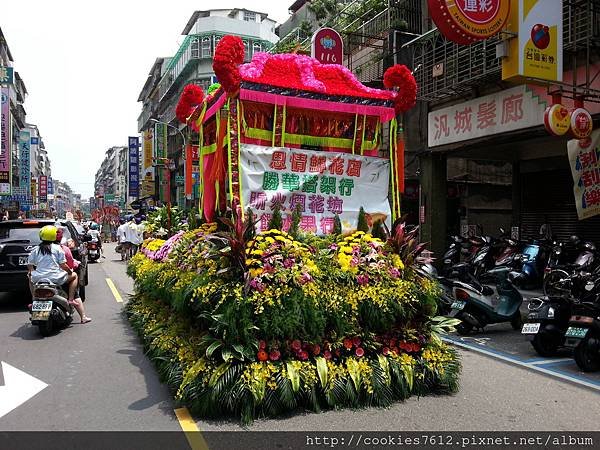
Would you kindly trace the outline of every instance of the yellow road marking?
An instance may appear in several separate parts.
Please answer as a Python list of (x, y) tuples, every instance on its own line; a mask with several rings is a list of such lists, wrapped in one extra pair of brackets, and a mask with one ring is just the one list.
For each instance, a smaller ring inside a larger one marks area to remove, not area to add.
[(106, 278), (106, 281), (115, 298), (116, 301), (120, 303), (123, 303), (123, 300), (121, 296), (113, 282), (110, 278)]
[(175, 409), (175, 413), (181, 427), (185, 434), (189, 444), (192, 450), (208, 450), (208, 447), (196, 423), (192, 418), (187, 408), (183, 408)]

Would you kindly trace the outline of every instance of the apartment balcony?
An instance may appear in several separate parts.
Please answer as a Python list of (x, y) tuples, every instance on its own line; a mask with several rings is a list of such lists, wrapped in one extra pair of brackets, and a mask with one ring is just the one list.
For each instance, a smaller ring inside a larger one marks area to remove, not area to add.
[(154, 117), (158, 106), (154, 105), (151, 106), (145, 105), (141, 113), (138, 118), (138, 132), (142, 132), (144, 130), (148, 128), (148, 124), (150, 120), (150, 118)]

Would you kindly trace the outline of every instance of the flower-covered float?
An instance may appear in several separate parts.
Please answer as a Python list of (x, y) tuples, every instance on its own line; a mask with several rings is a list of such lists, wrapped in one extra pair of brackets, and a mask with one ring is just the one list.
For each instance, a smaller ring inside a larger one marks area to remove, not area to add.
[[(459, 362), (455, 351), (443, 343), (438, 334), (452, 328), (454, 322), (435, 316), (439, 293), (437, 284), (421, 274), (416, 265), (424, 246), (417, 243), (417, 232), (399, 223), (399, 194), (402, 190), (403, 150), (395, 117), (415, 104), (416, 87), (411, 72), (402, 65), (389, 69), (384, 80), (390, 91), (364, 87), (348, 70), (338, 65), (323, 65), (308, 56), (256, 54), (250, 63), (242, 65), (245, 49), (240, 39), (229, 36), (219, 41), (213, 67), (222, 85), (205, 97), (197, 86), (186, 86), (176, 110), (178, 117), (197, 133), (197, 147), (186, 152), (187, 159), (199, 166), (201, 199), (200, 208), (205, 224), (160, 240), (149, 238), (127, 268), (135, 280), (136, 292), (126, 309), (162, 377), (179, 401), (201, 417), (240, 417), (243, 423), (301, 408), (319, 411), (324, 408), (386, 406), (415, 394), (452, 393), (458, 389)], [(383, 141), (389, 141), (387, 152), (381, 151)], [(385, 128), (390, 139), (381, 139)]]

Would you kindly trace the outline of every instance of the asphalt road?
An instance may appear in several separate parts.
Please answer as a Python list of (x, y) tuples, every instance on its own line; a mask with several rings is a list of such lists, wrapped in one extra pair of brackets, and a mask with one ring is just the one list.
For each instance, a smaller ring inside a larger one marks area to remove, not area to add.
[[(109, 244), (106, 252), (108, 258), (90, 266), (90, 282), (86, 307), (94, 322), (84, 325), (74, 324), (54, 337), (42, 338), (29, 323), (27, 311), (7, 295), (0, 295), (0, 360), (42, 381), (48, 385), (34, 396), (0, 418), (0, 430), (163, 430), (180, 431), (181, 427), (174, 413), (175, 406), (167, 389), (159, 381), (153, 368), (144, 355), (138, 339), (132, 332), (121, 312), (122, 304), (116, 301), (105, 280), (111, 278), (125, 301), (132, 290), (132, 284), (125, 274), (125, 268)], [(403, 430), (407, 431), (546, 430), (596, 430), (600, 413), (600, 391), (581, 386), (546, 374), (537, 373), (529, 367), (519, 367), (469, 349), (461, 349), (463, 368), (460, 392), (453, 396), (413, 398), (387, 409), (343, 410), (316, 414), (299, 412), (274, 420), (259, 420), (246, 429), (258, 431), (284, 431)], [(243, 429), (237, 421), (213, 421), (195, 420), (200, 431), (238, 431)], [(521, 345), (507, 330), (490, 331), (486, 337), (506, 342), (508, 353)]]

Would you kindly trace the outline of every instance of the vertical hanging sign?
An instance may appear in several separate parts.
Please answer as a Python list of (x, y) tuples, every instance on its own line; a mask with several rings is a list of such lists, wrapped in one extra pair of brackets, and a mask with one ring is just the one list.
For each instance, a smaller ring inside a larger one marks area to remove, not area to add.
[(43, 175), (39, 177), (39, 200), (42, 204), (43, 203), (47, 202), (47, 196), (48, 192), (47, 187), (47, 176)]
[(11, 141), (10, 104), (8, 88), (2, 87), (0, 91), (0, 98), (1, 102), (0, 107), (0, 195), (11, 195)]
[(19, 144), (19, 187), (23, 188), (25, 192), (29, 192), (30, 188), (30, 141), (31, 139), (29, 131), (22, 130), (20, 131)]
[(129, 169), (128, 173), (129, 177), (129, 197), (139, 198), (139, 137), (128, 137), (129, 147)]

